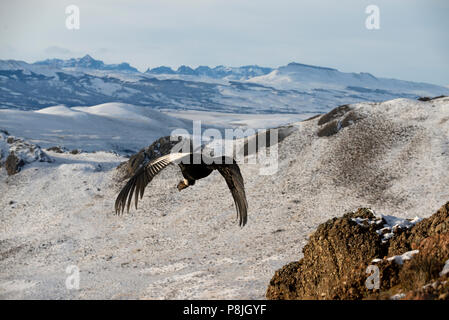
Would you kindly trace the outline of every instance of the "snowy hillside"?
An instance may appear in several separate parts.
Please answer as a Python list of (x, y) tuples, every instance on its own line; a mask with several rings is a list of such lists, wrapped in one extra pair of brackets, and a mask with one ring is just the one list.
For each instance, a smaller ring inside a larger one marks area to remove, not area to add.
[[(54, 162), (35, 162), (26, 166), (17, 174), (9, 177), (0, 168), (0, 204), (3, 209), (0, 218), (0, 298), (20, 298), (211, 299), (216, 298), (263, 299), (269, 282), (275, 270), (297, 258), (309, 235), (320, 223), (360, 207), (370, 207), (378, 213), (406, 218), (422, 217), (435, 211), (449, 199), (447, 184), (449, 168), (449, 97), (427, 101), (397, 99), (380, 103), (360, 103), (342, 107), (327, 114), (294, 124), (297, 130), (279, 144), (279, 170), (272, 176), (259, 175), (259, 164), (241, 164), (249, 207), (249, 222), (244, 228), (239, 228), (235, 219), (235, 210), (231, 195), (222, 177), (217, 172), (180, 193), (175, 187), (181, 176), (180, 171), (171, 165), (152, 181), (137, 209), (123, 216), (113, 215), (113, 203), (123, 183), (118, 182), (115, 167), (126, 158), (106, 152), (72, 154), (46, 151)], [(55, 117), (55, 121), (48, 122), (47, 134), (57, 135), (62, 128), (57, 123), (64, 118), (80, 118), (103, 117), (102, 107), (67, 109), (58, 107), (34, 114)], [(66, 268), (73, 265), (80, 269), (80, 290), (68, 290), (65, 285), (67, 276)], [(88, 127), (88, 135), (103, 135), (101, 126)], [(21, 114), (25, 125), (33, 123), (25, 113)], [(103, 123), (114, 118), (98, 118), (96, 123)], [(53, 139), (43, 134), (36, 139)], [(117, 105), (116, 115), (124, 111)], [(1, 120), (11, 112), (1, 113)], [(11, 115), (8, 122), (15, 120)]]
[(187, 121), (178, 119), (148, 108), (118, 103), (108, 103), (90, 107), (76, 107), (70, 108), (63, 106), (54, 106), (35, 111), (25, 111), (5, 109), (0, 111), (0, 128), (14, 135), (46, 148), (56, 146), (60, 146), (70, 149), (81, 149), (85, 151), (113, 151), (121, 153), (135, 152), (161, 136), (169, 135), (172, 130), (180, 128), (191, 129), (191, 124)]
[(212, 67), (201, 66), (194, 69), (187, 66), (181, 66), (175, 71), (168, 67), (157, 67), (142, 73), (126, 63), (110, 65), (86, 55), (82, 58), (65, 60), (51, 59), (30, 64), (22, 61), (0, 60), (0, 108), (28, 110), (35, 110), (61, 104), (71, 107), (76, 106), (89, 106), (110, 102), (120, 102), (160, 110), (183, 111), (190, 110), (229, 113), (277, 114), (282, 113), (309, 113), (326, 112), (341, 104), (368, 101), (382, 101), (401, 97), (414, 99), (420, 96), (430, 96), (449, 95), (449, 89), (435, 85), (379, 78), (366, 73), (344, 73), (334, 69), (310, 66), (294, 63), (274, 69), (256, 66), (229, 67), (223, 66)]
[(61, 105), (49, 107), (33, 111), (25, 111), (13, 109), (0, 109), (0, 130), (6, 130), (12, 135), (26, 140), (45, 148), (59, 146), (69, 150), (80, 149), (90, 152), (97, 151), (112, 151), (121, 154), (128, 154), (136, 152), (161, 136), (170, 135), (173, 130), (184, 129), (191, 133), (193, 128), (192, 121), (201, 121), (202, 129), (215, 128), (221, 131), (224, 135), (224, 128), (262, 129), (275, 127), (308, 118), (311, 114), (243, 114), (190, 111), (183, 112), (175, 111), (160, 112), (149, 108), (120, 103), (107, 103), (88, 107), (68, 107)]
[(354, 96), (361, 93), (370, 94), (375, 98), (379, 94), (388, 94), (392, 95), (399, 94), (412, 94), (420, 96), (437, 96), (449, 93), (444, 87), (423, 83), (419, 83), (392, 79), (378, 78), (369, 73), (347, 73), (341, 72), (336, 69), (308, 65), (296, 63), (291, 63), (286, 66), (281, 67), (268, 74), (251, 78), (249, 82), (272, 86), (278, 89), (289, 90), (302, 90), (325, 89), (338, 91), (343, 90), (353, 92)]

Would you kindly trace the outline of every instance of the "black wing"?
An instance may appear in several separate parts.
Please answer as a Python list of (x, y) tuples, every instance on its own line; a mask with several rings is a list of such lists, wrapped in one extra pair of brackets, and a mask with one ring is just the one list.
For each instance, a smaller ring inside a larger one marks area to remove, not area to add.
[(237, 212), (237, 216), (239, 219), (239, 225), (243, 227), (247, 222), (247, 215), (248, 205), (245, 192), (244, 185), (244, 181), (242, 176), (238, 164), (234, 160), (227, 157), (221, 157), (221, 162), (214, 161), (211, 165), (213, 168), (218, 170), (223, 177), (224, 177), (233, 197), (235, 204)]
[(116, 199), (115, 206), (115, 210), (117, 214), (123, 213), (126, 205), (128, 213), (133, 195), (135, 191), (135, 206), (137, 210), (138, 197), (142, 198), (144, 193), (145, 188), (157, 174), (171, 163), (182, 161), (184, 157), (189, 157), (191, 153), (173, 153), (158, 158), (139, 168), (123, 188)]

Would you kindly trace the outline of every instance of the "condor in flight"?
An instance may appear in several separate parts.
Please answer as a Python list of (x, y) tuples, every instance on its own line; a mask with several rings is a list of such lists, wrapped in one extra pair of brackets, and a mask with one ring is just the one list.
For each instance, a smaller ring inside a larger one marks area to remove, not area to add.
[[(179, 191), (195, 184), (196, 180), (204, 178), (211, 174), (213, 170), (218, 170), (225, 179), (233, 197), (235, 203), (240, 226), (244, 226), (247, 221), (247, 210), (248, 206), (244, 188), (244, 182), (239, 167), (234, 159), (226, 157), (209, 158), (202, 154), (184, 153), (171, 153), (151, 161), (137, 170), (135, 174), (127, 183), (123, 188), (116, 199), (115, 206), (116, 213), (122, 214), (126, 205), (128, 212), (135, 191), (135, 206), (137, 210), (138, 197), (142, 198), (144, 193), (145, 188), (157, 174), (171, 163), (178, 164), (181, 170), (184, 179), (179, 182), (177, 187)], [(193, 161), (196, 156), (201, 157), (200, 161)]]

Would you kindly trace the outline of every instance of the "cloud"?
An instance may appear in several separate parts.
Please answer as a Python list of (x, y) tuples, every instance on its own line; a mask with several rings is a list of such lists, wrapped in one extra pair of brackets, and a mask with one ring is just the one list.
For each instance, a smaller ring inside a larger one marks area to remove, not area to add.
[(100, 48), (95, 51), (95, 52), (99, 54), (108, 54), (112, 52), (110, 49), (106, 48)]
[(45, 53), (49, 55), (56, 55), (61, 56), (61, 55), (65, 56), (69, 55), (73, 55), (73, 52), (70, 50), (69, 49), (57, 46), (51, 46), (45, 49)]

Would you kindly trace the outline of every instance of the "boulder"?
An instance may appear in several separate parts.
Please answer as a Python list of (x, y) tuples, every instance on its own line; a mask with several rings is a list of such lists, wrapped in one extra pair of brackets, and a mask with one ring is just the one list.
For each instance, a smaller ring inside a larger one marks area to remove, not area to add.
[[(355, 212), (349, 213), (340, 218), (334, 218), (320, 225), (310, 238), (303, 250), (304, 257), (300, 260), (288, 264), (276, 272), (269, 284), (266, 295), (267, 299), (443, 299), (448, 299), (449, 287), (446, 282), (449, 272), (442, 272), (449, 268), (449, 201), (429, 218), (421, 220), (415, 219), (411, 221), (387, 216), (377, 216), (369, 209), (360, 209)], [(379, 287), (375, 288), (366, 285), (372, 270), (378, 270)]]
[(36, 161), (43, 162), (52, 162), (53, 160), (37, 145), (28, 142), (22, 139), (13, 136), (9, 136), (6, 131), (0, 131), (0, 167), (4, 166), (8, 175), (18, 174), (25, 165)]

